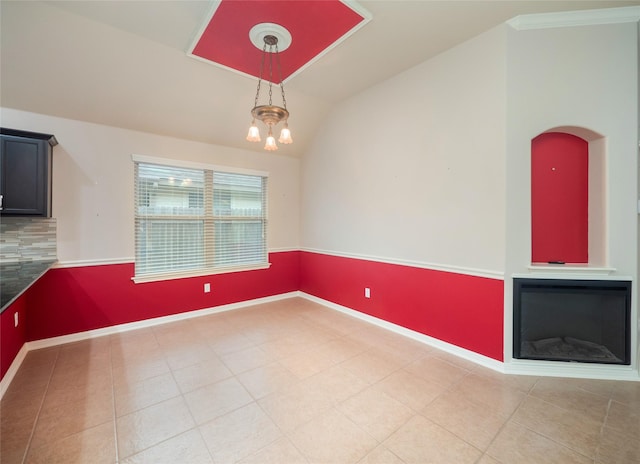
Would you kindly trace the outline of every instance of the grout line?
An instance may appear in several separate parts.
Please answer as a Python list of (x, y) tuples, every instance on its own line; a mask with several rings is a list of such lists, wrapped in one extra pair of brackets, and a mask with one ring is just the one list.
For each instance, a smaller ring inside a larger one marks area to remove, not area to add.
[(58, 348), (56, 352), (56, 356), (52, 366), (47, 383), (41, 398), (40, 405), (36, 414), (31, 431), (24, 453), (22, 461), (23, 464), (26, 462), (26, 459), (31, 448), (31, 444), (40, 416), (44, 403), (46, 396), (48, 392), (55, 369), (57, 365), (61, 350)]
[(118, 441), (118, 433), (117, 435), (118, 428), (117, 424), (116, 401), (116, 397), (114, 376), (113, 363), (113, 337), (109, 336), (109, 360), (111, 383), (112, 402), (113, 424), (114, 442), (115, 450), (116, 464), (118, 464), (120, 461)]
[[(549, 436), (543, 433), (533, 429), (516, 421), (514, 422), (533, 433), (547, 439), (564, 448), (585, 458), (590, 459), (594, 462), (596, 458), (594, 449), (594, 455), (592, 458), (581, 451), (565, 443), (559, 441), (552, 436)], [(545, 403), (550, 406), (558, 408), (570, 413), (577, 413), (584, 414), (580, 412), (572, 409), (567, 409), (545, 400), (537, 397), (531, 394), (536, 386), (542, 379), (539, 378), (530, 390), (530, 391), (520, 403), (514, 412), (510, 417), (508, 421), (510, 423), (513, 417), (522, 406), (528, 397), (529, 398)], [(588, 420), (593, 420), (589, 416)]]
[(602, 443), (604, 437), (604, 433), (609, 414), (613, 400), (610, 396), (607, 406), (606, 412), (600, 430), (598, 444), (596, 447), (594, 455), (594, 463), (597, 462), (599, 456)]

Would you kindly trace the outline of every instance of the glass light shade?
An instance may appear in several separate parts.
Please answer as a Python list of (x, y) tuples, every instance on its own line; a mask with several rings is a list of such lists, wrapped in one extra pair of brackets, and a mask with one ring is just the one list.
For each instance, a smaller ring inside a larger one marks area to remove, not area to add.
[(271, 133), (270, 132), (268, 137), (267, 137), (264, 149), (268, 151), (274, 151), (278, 149), (277, 145), (276, 144), (275, 139)]
[(286, 144), (290, 144), (293, 142), (291, 136), (290, 129), (289, 131), (288, 125), (285, 124), (285, 125), (281, 131), (281, 133), (278, 141), (281, 143)]
[(254, 122), (253, 122), (250, 128), (247, 136), (246, 139), (251, 142), (258, 142), (261, 140), (258, 128), (257, 127)]

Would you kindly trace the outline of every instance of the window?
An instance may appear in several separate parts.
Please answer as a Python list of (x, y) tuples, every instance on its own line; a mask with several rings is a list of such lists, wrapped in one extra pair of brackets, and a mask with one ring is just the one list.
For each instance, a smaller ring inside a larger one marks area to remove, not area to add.
[(167, 165), (165, 160), (158, 160), (135, 155), (135, 281), (146, 281), (268, 267), (266, 241), (266, 193), (267, 177), (265, 173), (247, 172), (227, 172), (222, 168), (185, 163), (181, 166)]

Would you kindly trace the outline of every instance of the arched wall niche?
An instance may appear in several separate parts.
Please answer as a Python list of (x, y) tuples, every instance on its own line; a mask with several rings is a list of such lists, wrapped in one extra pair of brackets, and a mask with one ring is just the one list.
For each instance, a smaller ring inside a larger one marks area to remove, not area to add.
[(531, 217), (532, 230), (531, 263), (561, 262), (586, 266), (603, 267), (607, 265), (607, 239), (606, 188), (607, 182), (606, 159), (606, 138), (601, 134), (590, 129), (576, 126), (557, 126), (541, 133), (531, 140)]

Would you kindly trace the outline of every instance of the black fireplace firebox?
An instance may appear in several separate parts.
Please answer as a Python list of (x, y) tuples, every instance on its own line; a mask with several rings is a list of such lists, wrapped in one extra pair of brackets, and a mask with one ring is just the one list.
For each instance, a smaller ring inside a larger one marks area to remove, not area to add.
[(630, 347), (631, 281), (542, 279), (515, 278), (513, 289), (513, 358), (523, 359), (630, 365)]

